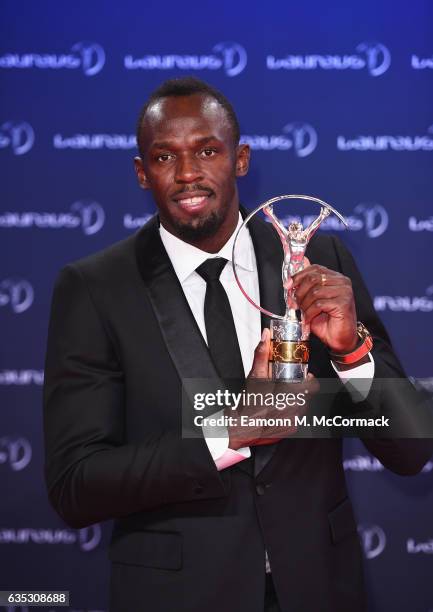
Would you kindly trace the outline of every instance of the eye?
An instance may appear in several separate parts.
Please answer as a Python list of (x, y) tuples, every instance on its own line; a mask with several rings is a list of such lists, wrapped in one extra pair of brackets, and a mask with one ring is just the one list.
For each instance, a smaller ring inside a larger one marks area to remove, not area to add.
[(216, 154), (216, 150), (212, 148), (206, 148), (200, 152), (200, 156), (205, 157), (212, 157)]
[(168, 154), (161, 154), (156, 157), (156, 160), (159, 162), (166, 162), (173, 158), (174, 157), (172, 154)]

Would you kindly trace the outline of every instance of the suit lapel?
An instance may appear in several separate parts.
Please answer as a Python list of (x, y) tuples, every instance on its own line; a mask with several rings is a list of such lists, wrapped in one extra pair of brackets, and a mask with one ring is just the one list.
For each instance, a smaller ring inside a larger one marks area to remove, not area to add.
[(166, 345), (180, 378), (185, 379), (192, 378), (217, 379), (218, 376), (212, 361), (206, 344), (191, 311), (179, 281), (176, 275), (160, 238), (156, 215), (137, 235), (136, 254), (139, 269), (161, 330)]

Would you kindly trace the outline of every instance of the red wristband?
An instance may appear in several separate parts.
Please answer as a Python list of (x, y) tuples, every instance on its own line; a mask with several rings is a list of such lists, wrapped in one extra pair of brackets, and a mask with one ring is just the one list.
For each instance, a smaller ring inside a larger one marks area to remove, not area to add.
[(330, 352), (330, 359), (336, 363), (348, 365), (355, 363), (360, 360), (371, 351), (373, 344), (373, 340), (367, 329), (362, 323), (358, 322), (357, 327), (357, 332), (362, 342), (353, 352), (340, 354)]

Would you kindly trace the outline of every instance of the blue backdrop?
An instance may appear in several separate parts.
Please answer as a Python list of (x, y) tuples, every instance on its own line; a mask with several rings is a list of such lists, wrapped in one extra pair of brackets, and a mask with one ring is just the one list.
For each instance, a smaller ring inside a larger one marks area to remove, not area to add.
[[(108, 583), (107, 545), (110, 524), (75, 531), (66, 527), (49, 506), (43, 483), (41, 384), (50, 298), (54, 278), (61, 266), (135, 232), (154, 210), (150, 195), (139, 189), (133, 172), (135, 120), (148, 94), (165, 78), (193, 73), (225, 91), (238, 113), (244, 140), (253, 148), (251, 174), (240, 181), (242, 203), (251, 208), (273, 195), (302, 192), (325, 199), (349, 218), (350, 232), (329, 220), (326, 231), (336, 232), (352, 250), (409, 375), (433, 385), (432, 344), (433, 280), (432, 270), (433, 46), (433, 5), (430, 1), (340, 3), (275, 1), (271, 2), (184, 2), (60, 3), (2, 3), (0, 50), (1, 105), (0, 116), (1, 199), (0, 208), (0, 314), (1, 336), (0, 387), (0, 589), (70, 589), (73, 610), (106, 610)], [(387, 472), (356, 440), (347, 442), (345, 466), (364, 547), (371, 612), (426, 612), (433, 610), (433, 462), (418, 476), (407, 480)], [(292, 211), (302, 217), (318, 212), (304, 205)]]

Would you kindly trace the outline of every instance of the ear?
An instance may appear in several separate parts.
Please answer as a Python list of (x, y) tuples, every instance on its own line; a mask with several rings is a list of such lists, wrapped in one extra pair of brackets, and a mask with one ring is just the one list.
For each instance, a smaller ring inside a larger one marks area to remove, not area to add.
[(250, 146), (246, 144), (241, 144), (237, 146), (236, 161), (236, 176), (245, 176), (247, 173), (249, 168), (250, 154)]
[(144, 189), (150, 189), (150, 186), (148, 182), (141, 157), (137, 156), (134, 159), (134, 165), (140, 187)]

